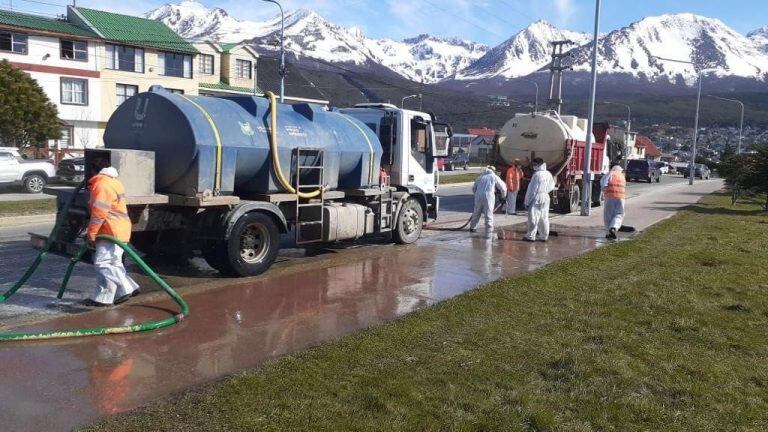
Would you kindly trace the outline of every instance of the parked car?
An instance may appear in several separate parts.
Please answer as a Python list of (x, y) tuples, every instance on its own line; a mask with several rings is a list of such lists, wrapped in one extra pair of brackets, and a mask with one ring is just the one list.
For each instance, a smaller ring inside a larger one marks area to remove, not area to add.
[(463, 152), (457, 152), (443, 159), (443, 169), (447, 171), (452, 171), (456, 169), (461, 168), (467, 170), (469, 166), (469, 157), (467, 153)]
[[(711, 171), (707, 165), (701, 164), (695, 164), (695, 172), (694, 174), (696, 178), (705, 179), (709, 179), (712, 175)], [(683, 171), (684, 178), (688, 178), (690, 174), (690, 167), (686, 167)]]
[(670, 172), (670, 167), (668, 163), (666, 162), (656, 162), (657, 165), (662, 175), (668, 175)]
[(642, 160), (629, 160), (627, 166), (626, 175), (628, 182), (633, 180), (637, 181), (644, 180), (650, 183), (654, 181), (660, 182), (661, 176), (661, 172), (659, 167), (654, 161)]
[(17, 148), (11, 147), (0, 147), (0, 184), (5, 185), (19, 185), (23, 186), (24, 190), (29, 193), (40, 193), (48, 182), (54, 180), (56, 176), (54, 164), (47, 160), (27, 160), (22, 157)]
[(85, 170), (85, 157), (76, 157), (78, 158), (64, 159), (58, 164), (57, 176), (59, 180), (66, 183), (77, 184), (83, 181)]

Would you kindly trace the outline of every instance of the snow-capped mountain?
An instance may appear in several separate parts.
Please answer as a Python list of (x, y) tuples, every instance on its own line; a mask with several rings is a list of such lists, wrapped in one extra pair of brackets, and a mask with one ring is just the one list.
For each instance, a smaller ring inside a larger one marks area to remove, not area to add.
[(590, 36), (586, 34), (560, 29), (545, 21), (541, 20), (534, 23), (491, 50), (468, 67), (458, 72), (455, 79), (462, 80), (471, 80), (496, 77), (511, 78), (525, 76), (535, 72), (550, 62), (551, 58), (551, 45), (552, 41), (571, 40), (577, 47), (589, 42)]
[(764, 52), (768, 53), (768, 26), (764, 26), (747, 34), (747, 37), (760, 49)]
[[(645, 18), (621, 29), (616, 30), (602, 37), (598, 42), (598, 73), (621, 73), (654, 81), (661, 79), (673, 82), (681, 76), (689, 86), (695, 83), (698, 69), (710, 76), (725, 77), (739, 77), (764, 80), (768, 73), (768, 55), (758, 49), (754, 41), (736, 32), (717, 19), (686, 13)], [(589, 71), (591, 42), (574, 50), (574, 70)], [(657, 56), (694, 62), (696, 66), (659, 60), (652, 56)]]
[[(574, 42), (573, 64), (576, 71), (586, 71), (589, 67), (591, 35), (560, 29), (544, 21), (537, 21), (492, 49), (483, 44), (457, 39), (445, 39), (424, 35), (400, 41), (368, 38), (358, 28), (337, 26), (310, 10), (286, 11), (285, 23), (286, 49), (300, 62), (314, 62), (342, 64), (376, 72), (393, 72), (414, 82), (423, 79), (426, 83), (453, 82), (464, 88), (483, 81), (499, 83), (545, 69), (550, 60), (552, 40), (570, 40)], [(690, 86), (695, 81), (696, 71), (693, 66), (655, 60), (652, 55), (694, 61), (699, 68), (705, 68), (709, 77), (730, 77), (765, 82), (768, 78), (768, 26), (744, 36), (736, 32), (719, 20), (691, 14), (678, 14), (646, 18), (630, 25), (601, 36), (598, 43), (600, 55), (598, 66), (601, 73), (653, 82), (660, 80), (674, 82), (680, 77)], [(161, 20), (184, 37), (229, 42), (247, 41), (262, 52), (274, 52), (276, 38), (280, 28), (279, 15), (262, 22), (239, 21), (220, 8), (209, 8), (196, 1), (186, 0), (176, 4), (168, 4), (148, 12), (145, 17)]]
[[(351, 64), (356, 66), (377, 65), (383, 66), (406, 78), (417, 81), (423, 78), (426, 83), (434, 83), (453, 75), (487, 52), (488, 46), (458, 39), (443, 39), (425, 35), (400, 41), (367, 38), (355, 27), (347, 28), (330, 23), (314, 11), (298, 9), (285, 14), (285, 48), (298, 59), (308, 58), (326, 62)], [(274, 42), (280, 30), (280, 18), (275, 17), (264, 22), (239, 21), (231, 17), (223, 9), (209, 9), (195, 1), (184, 1), (176, 5), (168, 4), (146, 13), (145, 17), (162, 21), (184, 37), (228, 42), (251, 41), (260, 51), (272, 51), (276, 49)]]

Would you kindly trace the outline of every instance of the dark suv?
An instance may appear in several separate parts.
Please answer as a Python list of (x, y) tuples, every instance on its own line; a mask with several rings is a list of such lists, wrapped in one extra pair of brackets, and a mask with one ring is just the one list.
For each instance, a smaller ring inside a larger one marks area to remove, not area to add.
[(661, 176), (661, 172), (659, 166), (654, 161), (642, 160), (629, 160), (627, 165), (626, 174), (626, 179), (629, 181), (635, 180), (637, 181), (644, 180), (650, 183), (654, 181), (660, 182)]
[[(704, 179), (708, 180), (712, 173), (708, 166), (704, 164), (695, 164), (695, 177), (697, 178)], [(686, 167), (683, 171), (684, 178), (688, 178), (690, 174), (690, 167)]]
[(443, 162), (444, 169), (447, 171), (452, 171), (459, 168), (466, 170), (468, 169), (469, 162), (469, 158), (467, 152), (457, 152), (445, 158)]

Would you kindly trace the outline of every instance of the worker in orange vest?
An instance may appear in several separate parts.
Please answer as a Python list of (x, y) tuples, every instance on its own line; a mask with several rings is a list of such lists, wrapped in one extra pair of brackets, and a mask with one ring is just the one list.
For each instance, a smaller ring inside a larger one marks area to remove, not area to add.
[(99, 235), (110, 235), (123, 242), (129, 242), (131, 233), (131, 222), (127, 210), (124, 186), (117, 178), (119, 173), (104, 160), (99, 160), (93, 168), (93, 174), (88, 183), (90, 195), (89, 205), (90, 209), (90, 218), (87, 228), (87, 243), (95, 248), (94, 262), (97, 272), (97, 287), (92, 298), (86, 299), (84, 303), (89, 306), (103, 307), (122, 303), (139, 293), (139, 285), (133, 280), (128, 275), (122, 262), (123, 249), (109, 241), (95, 239)]
[(507, 169), (506, 176), (507, 195), (506, 200), (506, 211), (507, 215), (516, 215), (516, 210), (517, 196), (520, 189), (521, 180), (524, 176), (520, 159), (515, 159), (513, 166)]
[(616, 162), (612, 164), (610, 172), (601, 179), (601, 186), (603, 194), (605, 198), (604, 209), (604, 223), (607, 233), (605, 238), (612, 239), (617, 239), (617, 233), (622, 225), (624, 217), (624, 207), (626, 195), (626, 180), (620, 163)]

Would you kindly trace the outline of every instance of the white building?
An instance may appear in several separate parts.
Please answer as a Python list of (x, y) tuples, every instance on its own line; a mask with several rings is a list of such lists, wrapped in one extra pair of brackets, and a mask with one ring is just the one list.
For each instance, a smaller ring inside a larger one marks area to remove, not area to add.
[(0, 9), (0, 59), (8, 60), (12, 65), (26, 72), (38, 82), (50, 99), (57, 107), (61, 124), (62, 139), (48, 143), (50, 148), (87, 148), (99, 145), (101, 137), (100, 130), (106, 121), (100, 114), (101, 100), (96, 50), (99, 42), (93, 33), (65, 21), (34, 16)]

